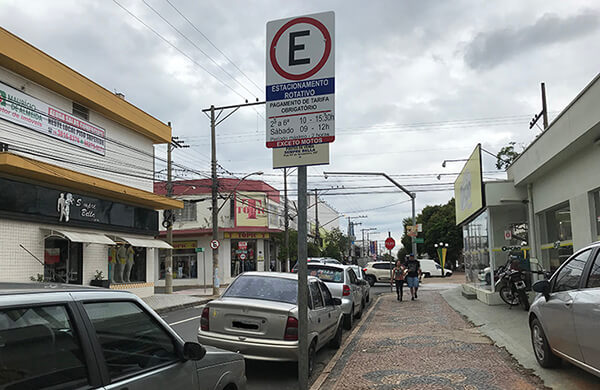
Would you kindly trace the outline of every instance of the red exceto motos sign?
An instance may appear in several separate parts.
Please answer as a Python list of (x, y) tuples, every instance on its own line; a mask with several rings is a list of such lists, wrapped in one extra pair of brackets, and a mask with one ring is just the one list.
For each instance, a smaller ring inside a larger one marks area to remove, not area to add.
[(286, 147), (306, 145), (317, 144), (324, 143), (333, 142), (335, 137), (331, 136), (332, 137), (318, 137), (303, 139), (294, 139), (288, 140), (267, 142), (267, 147)]
[(0, 83), (0, 118), (28, 128), (98, 154), (105, 155), (106, 143), (105, 130), (62, 110), (53, 107), (37, 99), (4, 84)]

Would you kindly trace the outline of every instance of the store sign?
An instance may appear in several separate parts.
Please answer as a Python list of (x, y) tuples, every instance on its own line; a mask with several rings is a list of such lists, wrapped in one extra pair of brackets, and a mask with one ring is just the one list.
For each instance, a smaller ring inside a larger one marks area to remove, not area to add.
[(269, 233), (255, 232), (225, 232), (224, 234), (224, 238), (229, 239), (267, 239), (270, 237)]
[(247, 241), (239, 241), (238, 244), (238, 248), (242, 250), (248, 249), (247, 248), (248, 244)]
[(236, 204), (235, 227), (268, 227), (267, 207), (266, 196), (265, 194), (250, 193), (238, 193), (236, 197)]
[[(0, 82), (0, 118), (23, 126), (57, 139), (104, 156), (106, 144), (105, 130), (84, 120), (75, 117), (71, 114), (54, 107), (4, 84)], [(26, 134), (22, 134), (25, 141)]]
[(148, 234), (158, 232), (158, 215), (156, 211), (83, 195), (72, 192), (62, 191), (47, 187), (0, 178), (0, 214), (21, 220), (32, 220), (57, 225), (77, 226), (101, 229)]
[(456, 217), (456, 224), (458, 225), (465, 221), (477, 213), (485, 206), (484, 201), (482, 176), (481, 153), (481, 145), (478, 144), (461, 171), (454, 184)]
[(196, 249), (197, 243), (196, 241), (177, 241), (172, 243), (173, 249), (177, 250), (188, 249)]

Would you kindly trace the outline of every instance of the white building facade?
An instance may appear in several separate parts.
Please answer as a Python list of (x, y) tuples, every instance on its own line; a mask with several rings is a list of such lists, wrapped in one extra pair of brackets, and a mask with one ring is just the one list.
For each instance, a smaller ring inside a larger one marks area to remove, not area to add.
[(103, 285), (108, 286), (108, 278), (112, 277), (111, 288), (128, 289), (143, 297), (154, 294), (154, 265), (157, 261), (158, 248), (168, 244), (154, 239), (158, 232), (158, 209), (182, 207), (181, 202), (153, 194), (153, 144), (170, 142), (171, 132), (169, 127), (5, 30), (0, 28), (0, 131), (0, 251), (1, 281), (27, 282), (32, 279), (66, 283), (88, 285), (102, 273)]

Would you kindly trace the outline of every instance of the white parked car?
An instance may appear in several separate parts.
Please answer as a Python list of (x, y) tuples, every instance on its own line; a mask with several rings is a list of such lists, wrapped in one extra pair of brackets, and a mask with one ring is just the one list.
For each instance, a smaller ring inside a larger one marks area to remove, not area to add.
[(420, 264), (422, 275), (427, 278), (427, 277), (440, 276), (451, 276), (453, 272), (449, 269), (444, 268), (444, 275), (442, 275), (442, 267), (438, 263), (431, 259), (417, 259)]

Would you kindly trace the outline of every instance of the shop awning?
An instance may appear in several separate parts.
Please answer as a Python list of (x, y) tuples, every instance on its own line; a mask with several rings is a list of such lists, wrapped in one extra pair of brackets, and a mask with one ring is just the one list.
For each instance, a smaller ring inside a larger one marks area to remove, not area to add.
[(172, 246), (166, 242), (158, 239), (140, 238), (136, 238), (123, 236), (119, 235), (118, 238), (119, 238), (135, 247), (161, 248), (166, 249), (172, 249)]
[(89, 243), (98, 244), (115, 245), (116, 243), (105, 235), (96, 233), (68, 231), (66, 230), (51, 230), (49, 235), (56, 235), (61, 236), (73, 242)]

